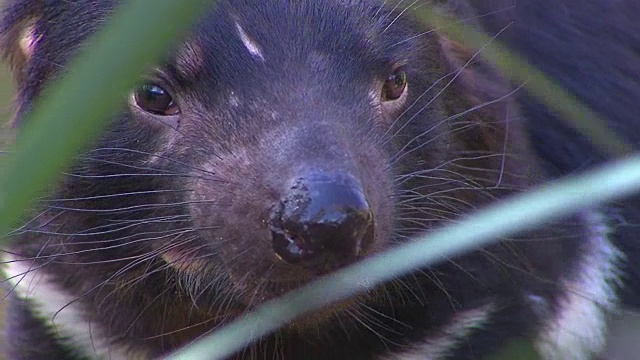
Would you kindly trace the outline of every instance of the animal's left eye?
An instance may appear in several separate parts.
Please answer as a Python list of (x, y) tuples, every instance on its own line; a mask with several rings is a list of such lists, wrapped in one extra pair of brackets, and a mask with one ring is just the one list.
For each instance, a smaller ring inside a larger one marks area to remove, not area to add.
[(382, 101), (390, 101), (395, 100), (401, 97), (405, 90), (407, 85), (407, 77), (406, 72), (401, 69), (397, 69), (386, 79), (383, 86), (381, 95)]

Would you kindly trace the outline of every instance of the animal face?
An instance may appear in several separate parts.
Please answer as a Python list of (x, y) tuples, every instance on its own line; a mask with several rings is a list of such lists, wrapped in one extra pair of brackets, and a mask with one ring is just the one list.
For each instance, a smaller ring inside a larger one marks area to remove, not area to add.
[[(146, 358), (164, 355), (266, 302), (329, 273), (404, 242), (435, 227), (455, 221), (489, 203), (539, 183), (543, 171), (526, 138), (511, 87), (473, 50), (465, 49), (436, 30), (427, 29), (412, 20), (413, 5), (392, 7), (375, 1), (298, 1), (221, 1), (197, 22), (188, 37), (140, 78), (140, 85), (130, 92), (104, 135), (81, 155), (32, 219), (17, 231), (10, 272), (40, 280), (20, 282), (16, 301), (31, 300), (17, 326), (23, 329), (26, 320), (45, 314), (42, 325), (58, 314), (71, 314), (56, 326), (70, 341), (51, 336), (58, 352), (70, 345), (80, 353)], [(519, 236), (396, 279), (299, 320), (237, 354), (237, 358), (281, 357), (286, 359), (377, 358), (392, 356), (466, 359), (471, 354), (489, 354), (511, 338), (535, 338), (549, 354), (567, 354), (575, 342), (595, 343), (584, 352), (599, 350), (601, 336), (568, 336), (559, 345), (545, 337), (568, 307), (583, 304), (565, 294), (587, 262), (603, 264), (594, 277), (594, 286), (606, 293), (615, 275), (605, 267), (618, 259), (614, 248), (604, 259), (591, 256), (597, 250), (610, 249), (598, 215), (586, 213)], [(4, 43), (18, 80), (18, 124), (45, 83), (61, 75), (69, 58), (108, 16), (114, 5), (111, 1), (60, 3), (28, 8), (29, 1), (15, 1), (6, 12)], [(72, 326), (72, 318), (93, 329), (89, 339)], [(615, 299), (605, 294), (597, 299), (606, 309)], [(593, 314), (603, 315), (590, 298), (585, 305)], [(470, 348), (456, 346), (464, 341), (477, 344)], [(46, 284), (31, 290), (30, 283)]]

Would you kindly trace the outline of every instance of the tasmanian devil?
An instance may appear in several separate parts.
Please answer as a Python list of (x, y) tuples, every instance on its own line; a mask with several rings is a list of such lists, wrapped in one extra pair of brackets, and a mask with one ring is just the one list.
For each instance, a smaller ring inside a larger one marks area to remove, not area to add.
[[(466, 49), (436, 29), (424, 28), (412, 16), (425, 3), (365, 0), (219, 0), (195, 25), (189, 36), (141, 78), (98, 141), (80, 156), (26, 222), (14, 231), (3, 262), (10, 289), (7, 322), (8, 359), (147, 359), (163, 356), (264, 303), (319, 277), (459, 219), (485, 205), (540, 184), (545, 178), (543, 162), (530, 144), (526, 120), (520, 113), (513, 88), (483, 59), (479, 49)], [(234, 355), (234, 359), (483, 359), (517, 339), (531, 340), (544, 359), (589, 359), (604, 349), (608, 315), (619, 306), (618, 290), (626, 254), (612, 242), (606, 214), (596, 209), (583, 211), (549, 225), (411, 273), (295, 321)], [(109, 16), (119, 2), (108, 0), (43, 1), (13, 0), (5, 3), (0, 30), (2, 51), (13, 70), (17, 85), (17, 127), (45, 84), (63, 75), (69, 59)], [(437, 4), (460, 18), (473, 19), (472, 9), (463, 2)]]

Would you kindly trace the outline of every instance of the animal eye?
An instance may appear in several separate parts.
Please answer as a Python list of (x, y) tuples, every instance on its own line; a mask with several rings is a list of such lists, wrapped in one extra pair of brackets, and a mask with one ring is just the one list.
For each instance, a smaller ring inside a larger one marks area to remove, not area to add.
[(134, 94), (134, 98), (137, 105), (139, 107), (145, 111), (157, 115), (166, 116), (179, 114), (180, 110), (170, 94), (164, 89), (158, 85), (148, 83), (150, 84), (144, 84), (135, 89)]
[(407, 77), (406, 72), (401, 69), (397, 69), (385, 81), (382, 90), (381, 96), (383, 101), (390, 101), (395, 100), (401, 97), (404, 92), (406, 88), (407, 82)]

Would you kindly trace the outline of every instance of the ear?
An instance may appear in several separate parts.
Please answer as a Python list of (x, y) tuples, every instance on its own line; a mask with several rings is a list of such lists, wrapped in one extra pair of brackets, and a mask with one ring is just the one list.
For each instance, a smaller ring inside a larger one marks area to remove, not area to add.
[[(453, 119), (459, 119), (459, 121), (452, 121), (454, 130), (463, 129), (456, 136), (462, 143), (462, 148), (469, 153), (477, 153), (479, 157), (483, 154), (493, 154), (502, 156), (485, 157), (480, 165), (484, 168), (496, 170), (496, 181), (501, 181), (504, 174), (517, 174), (534, 177), (532, 174), (538, 172), (527, 162), (532, 162), (533, 154), (515, 96), (516, 91), (509, 81), (505, 80), (497, 69), (484, 61), (482, 51), (491, 51), (490, 46), (480, 51), (469, 48), (440, 33), (437, 40), (442, 58), (447, 73), (451, 74), (451, 83), (443, 94), (446, 114)], [(514, 183), (523, 181), (513, 178)]]
[[(456, 79), (451, 85), (464, 99), (461, 104), (458, 98), (458, 103), (450, 101), (451, 110), (458, 111), (467, 110), (471, 107), (478, 108), (477, 114), (490, 119), (504, 119), (508, 116), (510, 111), (517, 111), (515, 96), (509, 96), (514, 90), (510, 83), (503, 78), (499, 71), (483, 59), (483, 54), (492, 51), (490, 45), (483, 49), (471, 49), (439, 32), (438, 33), (438, 41), (443, 59), (449, 73), (455, 73)], [(466, 19), (463, 24), (479, 31), (483, 31), (475, 12), (468, 1), (454, 0), (447, 0), (439, 5), (439, 9), (457, 19)], [(500, 41), (499, 37), (493, 41)], [(439, 23), (435, 26), (444, 26)], [(500, 34), (505, 34), (508, 30)]]
[(8, 62), (13, 72), (18, 75), (23, 72), (32, 56), (39, 37), (36, 30), (36, 18), (29, 18), (21, 21), (8, 28), (6, 33), (3, 33), (0, 44), (3, 56)]
[(4, 59), (9, 66), (17, 86), (17, 92), (15, 104), (15, 115), (11, 125), (16, 125), (16, 119), (30, 106), (25, 100), (25, 94), (29, 87), (29, 68), (38, 44), (42, 37), (39, 31), (39, 25), (42, 12), (43, 2), (33, 0), (17, 1), (5, 0), (4, 8), (0, 9), (0, 59)]
[[(480, 112), (490, 111), (494, 114), (493, 118), (505, 117), (507, 111), (507, 106), (515, 106), (515, 97), (510, 95), (515, 91), (507, 80), (503, 78), (499, 71), (483, 61), (482, 53), (465, 47), (459, 43), (441, 35), (438, 40), (446, 69), (456, 77), (452, 84), (464, 100), (465, 105), (479, 108)], [(491, 51), (489, 48), (482, 51)]]
[(8, 6), (0, 11), (0, 53), (10, 66), (19, 85), (23, 79), (28, 65), (34, 53), (41, 36), (39, 34), (38, 23), (41, 16), (40, 6), (40, 2), (32, 1), (20, 1), (8, 2)]

